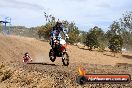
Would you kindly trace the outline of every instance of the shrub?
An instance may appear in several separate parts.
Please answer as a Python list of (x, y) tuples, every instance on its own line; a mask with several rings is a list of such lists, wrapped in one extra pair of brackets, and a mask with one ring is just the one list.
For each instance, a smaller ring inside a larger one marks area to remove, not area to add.
[(102, 42), (99, 46), (98, 52), (99, 51), (100, 52), (104, 52), (105, 50), (105, 46)]
[(104, 41), (104, 33), (101, 28), (100, 28), (96, 26), (93, 28), (87, 33), (85, 42), (84, 42), (87, 47), (88, 45), (90, 51), (91, 50), (94, 48), (98, 48), (101, 42)]
[(121, 36), (120, 35), (116, 35), (112, 37), (109, 42), (109, 48), (112, 52), (116, 53), (121, 52), (123, 44), (123, 40)]

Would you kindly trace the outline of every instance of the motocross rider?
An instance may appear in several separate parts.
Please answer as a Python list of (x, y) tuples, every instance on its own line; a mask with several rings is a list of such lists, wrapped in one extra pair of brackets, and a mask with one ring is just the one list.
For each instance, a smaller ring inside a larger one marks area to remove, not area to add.
[(50, 44), (53, 49), (54, 47), (54, 40), (58, 40), (58, 43), (62, 37), (61, 36), (60, 32), (63, 32), (65, 39), (65, 40), (70, 38), (68, 37), (67, 33), (67, 30), (65, 29), (64, 28), (61, 22), (59, 21), (57, 21), (55, 26), (52, 28), (51, 32), (50, 36), (51, 34), (50, 40)]

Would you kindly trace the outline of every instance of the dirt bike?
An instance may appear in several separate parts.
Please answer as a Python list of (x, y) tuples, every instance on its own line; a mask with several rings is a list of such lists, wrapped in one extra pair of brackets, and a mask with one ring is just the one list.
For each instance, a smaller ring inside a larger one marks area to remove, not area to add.
[(64, 39), (60, 39), (60, 41), (56, 40), (54, 40), (54, 48), (53, 46), (51, 50), (50, 48), (49, 57), (52, 62), (54, 62), (55, 61), (57, 57), (62, 57), (62, 62), (64, 66), (68, 66), (69, 64), (69, 56), (66, 49), (66, 41)]

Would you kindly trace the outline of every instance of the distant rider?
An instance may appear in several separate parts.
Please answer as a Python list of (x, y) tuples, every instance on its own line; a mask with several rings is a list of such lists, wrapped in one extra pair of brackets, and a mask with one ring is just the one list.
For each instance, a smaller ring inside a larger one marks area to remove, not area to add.
[(50, 36), (51, 34), (50, 40), (50, 44), (53, 49), (54, 45), (54, 41), (55, 39), (59, 41), (61, 38), (62, 38), (60, 33), (62, 32), (64, 34), (65, 40), (68, 39), (69, 39), (67, 32), (66, 28), (65, 30), (61, 22), (59, 21), (55, 23), (57, 24), (52, 28), (51, 32)]
[(24, 55), (23, 59), (23, 63), (24, 62), (32, 61), (32, 59), (29, 55), (27, 51)]

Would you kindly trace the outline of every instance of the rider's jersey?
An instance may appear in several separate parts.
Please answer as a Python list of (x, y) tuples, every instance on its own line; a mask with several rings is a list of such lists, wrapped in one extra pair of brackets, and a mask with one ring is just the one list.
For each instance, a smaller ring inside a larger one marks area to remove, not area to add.
[(25, 56), (22, 58), (26, 60), (27, 59), (33, 59), (31, 57), (27, 55), (28, 56)]
[(60, 27), (56, 27), (56, 26), (52, 28), (51, 33), (51, 37), (54, 37), (59, 39), (60, 40), (61, 39), (61, 35), (60, 32), (63, 32), (66, 37), (67, 33), (66, 28), (65, 30), (62, 26)]

